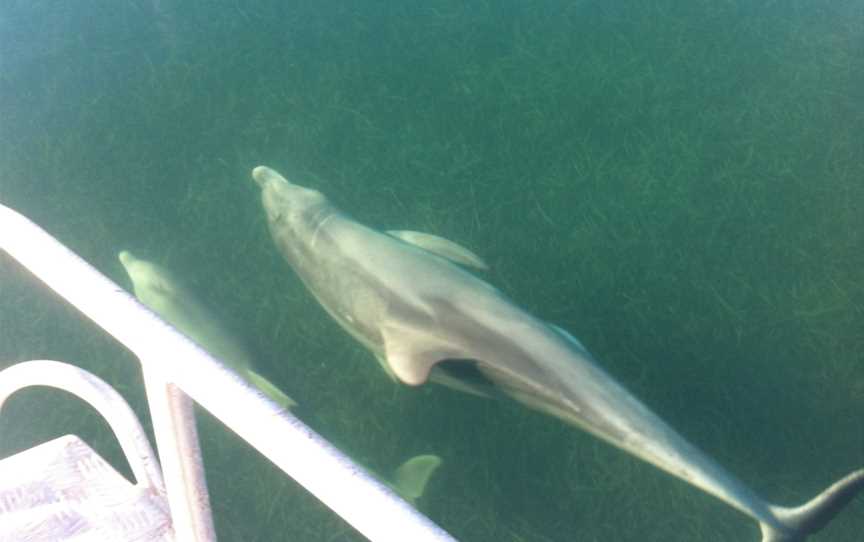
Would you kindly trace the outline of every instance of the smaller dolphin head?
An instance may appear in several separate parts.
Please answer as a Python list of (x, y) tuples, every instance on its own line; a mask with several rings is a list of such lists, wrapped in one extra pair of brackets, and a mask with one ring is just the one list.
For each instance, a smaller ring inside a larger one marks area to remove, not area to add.
[(157, 265), (137, 257), (127, 250), (123, 250), (118, 253), (118, 258), (125, 269), (131, 280), (136, 296), (140, 297), (146, 295), (173, 295), (175, 288), (166, 278), (166, 272)]
[(146, 280), (153, 275), (150, 268), (151, 264), (138, 258), (130, 252), (126, 250), (123, 250), (118, 253), (118, 258), (132, 280), (133, 282)]
[(310, 222), (319, 217), (318, 212), (329, 205), (325, 196), (316, 190), (306, 188), (292, 183), (275, 170), (265, 166), (258, 166), (252, 170), (252, 178), (262, 189), (262, 202), (271, 225), (278, 225), (297, 226), (299, 221)]

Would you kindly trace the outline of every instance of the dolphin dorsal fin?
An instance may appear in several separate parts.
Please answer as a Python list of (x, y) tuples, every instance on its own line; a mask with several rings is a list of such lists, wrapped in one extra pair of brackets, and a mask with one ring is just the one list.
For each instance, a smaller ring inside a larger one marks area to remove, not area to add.
[(410, 502), (414, 502), (424, 494), (427, 483), (442, 462), (441, 458), (435, 455), (427, 454), (413, 457), (406, 461), (395, 470), (392, 483), (393, 489), (401, 496)]
[(437, 236), (420, 232), (405, 230), (391, 230), (386, 232), (392, 236), (397, 238), (459, 264), (483, 270), (488, 270), (488, 265), (478, 256), (466, 248), (450, 240)]

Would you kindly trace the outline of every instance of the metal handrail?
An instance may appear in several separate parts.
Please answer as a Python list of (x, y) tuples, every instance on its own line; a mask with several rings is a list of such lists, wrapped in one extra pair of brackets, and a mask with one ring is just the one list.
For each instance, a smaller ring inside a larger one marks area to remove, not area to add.
[(103, 416), (114, 433), (129, 464), (138, 487), (161, 495), (165, 492), (164, 483), (153, 450), (139, 421), (132, 410), (116, 391), (99, 378), (75, 366), (51, 360), (32, 360), (14, 365), (0, 371), (0, 411), (8, 398), (14, 393), (27, 387), (36, 386), (44, 386), (62, 389), (75, 395), (87, 403)]
[[(281, 408), (141, 304), (136, 299), (24, 216), (0, 204), (0, 247), (48, 286), (134, 353), (142, 364), (154, 428), (176, 533), (180, 540), (204, 541), (214, 539), (196, 434), (187, 395), (230, 428), (366, 537), (375, 542), (432, 541), (455, 541), (453, 537), (416, 510), (291, 413)], [(171, 363), (181, 358), (184, 363)]]
[(52, 360), (34, 360), (16, 363), (0, 371), (0, 412), (8, 398), (20, 390), (35, 386), (61, 389), (76, 396), (98, 412), (108, 424), (118, 441), (136, 481), (131, 484), (76, 435), (65, 435), (0, 460), (0, 541), (138, 540), (152, 542), (177, 541), (159, 464), (144, 430), (132, 409), (119, 393), (101, 379), (77, 366)]

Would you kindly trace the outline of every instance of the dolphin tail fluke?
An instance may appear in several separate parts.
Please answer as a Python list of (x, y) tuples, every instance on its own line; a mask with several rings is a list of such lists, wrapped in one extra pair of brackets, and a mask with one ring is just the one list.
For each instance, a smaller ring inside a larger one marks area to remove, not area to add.
[(290, 409), (298, 404), (271, 382), (254, 371), (250, 370), (242, 371), (249, 382), (255, 386), (268, 397), (285, 409)]
[(431, 476), (440, 465), (442, 461), (440, 457), (426, 454), (428, 455), (419, 455), (411, 458), (398, 467), (394, 473), (392, 486), (397, 493), (405, 499), (413, 503), (424, 494), (427, 483)]
[(791, 508), (772, 506), (772, 510), (778, 521), (785, 529), (781, 531), (773, 526), (762, 523), (762, 542), (794, 542), (803, 541), (807, 536), (820, 530), (864, 488), (864, 469), (860, 469), (849, 474), (803, 505)]

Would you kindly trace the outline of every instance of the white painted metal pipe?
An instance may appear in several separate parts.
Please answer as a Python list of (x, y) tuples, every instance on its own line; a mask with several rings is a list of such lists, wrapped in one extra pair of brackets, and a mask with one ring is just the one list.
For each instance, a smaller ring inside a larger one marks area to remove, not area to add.
[(149, 371), (157, 371), (166, 380), (172, 382), (257, 449), (365, 536), (374, 542), (433, 541), (454, 541), (451, 536), (413, 508), (298, 419), (265, 397), (139, 303), (130, 295), (29, 220), (7, 207), (0, 205), (0, 246), (50, 287), (136, 354)]
[[(187, 538), (177, 538), (158, 462), (145, 432), (132, 409), (116, 391), (96, 376), (68, 363), (46, 360), (19, 362), (0, 372), (0, 411), (9, 396), (21, 389), (32, 386), (49, 386), (76, 395), (102, 415), (118, 439), (135, 478), (135, 483), (131, 484), (91, 448), (75, 435), (65, 435), (0, 460), (0, 540), (20, 542), (42, 540), (58, 541), (117, 540), (148, 542), (176, 542)], [(37, 419), (40, 415), (38, 406), (33, 414)]]
[(152, 448), (143, 429), (133, 411), (117, 392), (101, 379), (75, 366), (52, 360), (34, 360), (16, 364), (0, 371), (0, 411), (11, 394), (30, 386), (46, 386), (64, 390), (77, 396), (90, 405), (103, 416), (117, 438), (134, 476), (138, 487), (163, 496), (165, 492), (163, 480)]
[(155, 434), (157, 439), (159, 456), (164, 476), (169, 506), (172, 513), (174, 528), (178, 540), (193, 542), (214, 542), (216, 537), (195, 420), (192, 400), (175, 385), (165, 380), (162, 375), (142, 363), (143, 376)]

